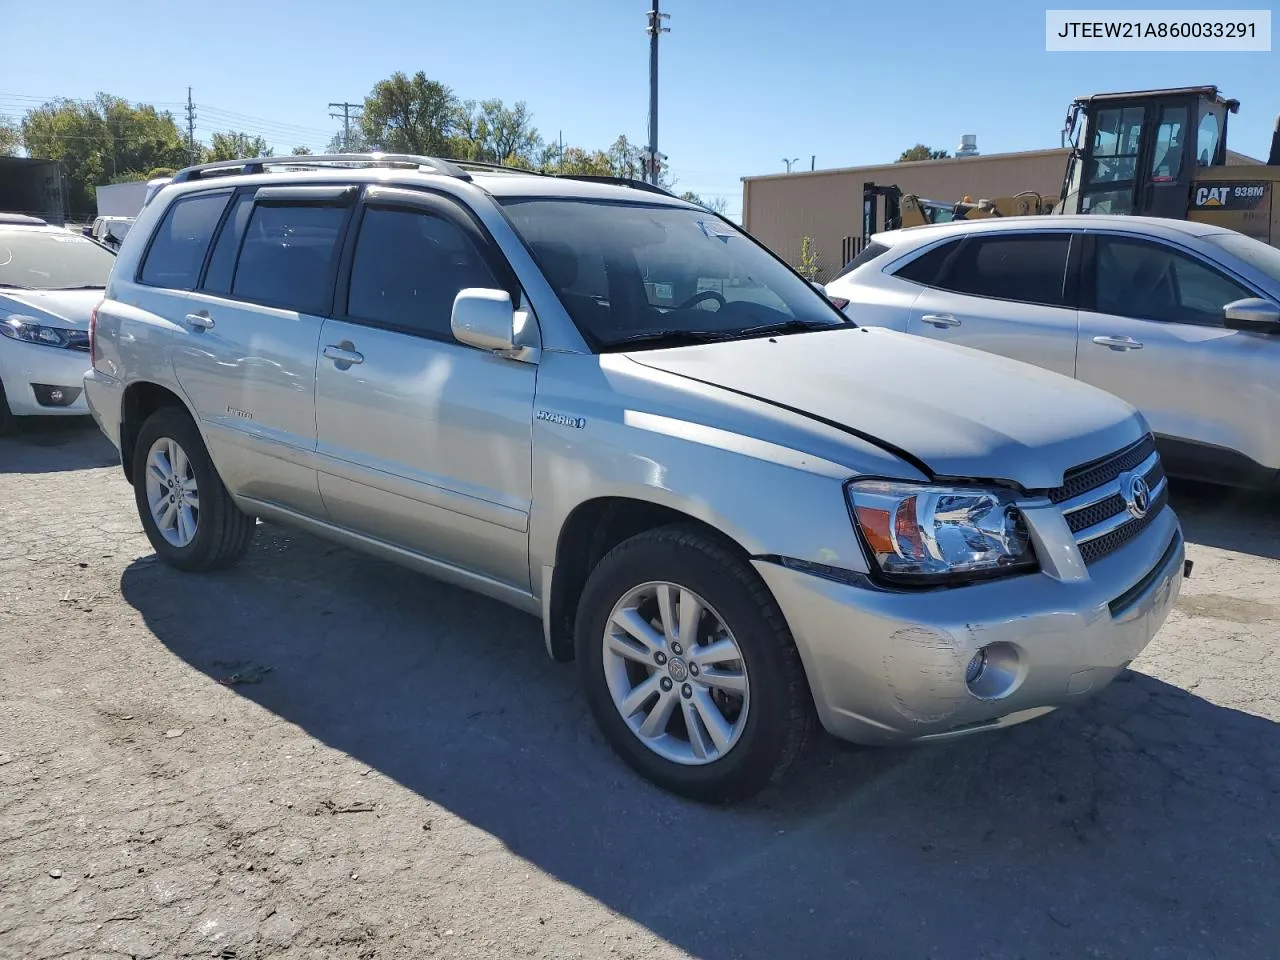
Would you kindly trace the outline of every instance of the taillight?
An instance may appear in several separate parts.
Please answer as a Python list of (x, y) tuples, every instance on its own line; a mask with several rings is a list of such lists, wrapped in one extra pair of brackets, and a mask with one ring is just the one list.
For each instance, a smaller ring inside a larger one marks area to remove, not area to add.
[(91, 367), (96, 365), (96, 332), (99, 309), (104, 301), (100, 301), (91, 309), (89, 320), (89, 337), (90, 357)]
[(842, 311), (847, 307), (850, 302), (849, 299), (837, 297), (829, 297), (832, 304), (836, 306), (836, 308)]

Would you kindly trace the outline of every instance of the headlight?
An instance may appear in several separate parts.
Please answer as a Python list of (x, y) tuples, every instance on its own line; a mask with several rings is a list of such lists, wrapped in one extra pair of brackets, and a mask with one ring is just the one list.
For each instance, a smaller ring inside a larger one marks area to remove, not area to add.
[(84, 334), (80, 331), (42, 325), (27, 317), (11, 316), (0, 321), (0, 334), (12, 339), (35, 344), (66, 348), (84, 340)]
[(1010, 492), (993, 489), (972, 489), (880, 481), (863, 481), (849, 484), (848, 494), (854, 517), (873, 559), (886, 579), (909, 583), (930, 583), (979, 578), (1034, 569), (1036, 562), (1023, 519)]

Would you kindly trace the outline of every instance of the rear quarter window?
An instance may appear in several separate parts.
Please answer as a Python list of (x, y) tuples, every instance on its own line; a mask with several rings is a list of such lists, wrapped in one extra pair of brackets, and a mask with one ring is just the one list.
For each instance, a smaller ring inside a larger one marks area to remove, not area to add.
[(230, 196), (228, 191), (205, 193), (182, 197), (170, 205), (152, 238), (139, 275), (139, 281), (146, 285), (183, 290), (195, 290), (209, 245)]
[(859, 267), (876, 259), (891, 248), (887, 245), (873, 241), (866, 244), (865, 248), (849, 261), (836, 275), (833, 279), (840, 279)]

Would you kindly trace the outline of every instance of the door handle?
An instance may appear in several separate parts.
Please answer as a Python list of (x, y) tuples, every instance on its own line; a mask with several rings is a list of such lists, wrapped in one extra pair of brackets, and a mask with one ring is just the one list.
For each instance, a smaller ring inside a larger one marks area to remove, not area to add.
[(211, 329), (214, 325), (214, 319), (206, 312), (190, 313), (186, 315), (185, 320), (193, 327), (199, 329)]
[(323, 350), (323, 356), (340, 365), (349, 365), (364, 363), (364, 356), (360, 353), (348, 348), (350, 344), (345, 347), (338, 345), (326, 345)]
[(958, 327), (963, 322), (950, 315), (926, 314), (921, 317), (922, 321), (938, 328)]
[(1143, 343), (1127, 336), (1123, 337), (1115, 336), (1098, 336), (1093, 338), (1093, 342), (1098, 345), (1105, 346), (1113, 350), (1124, 351), (1142, 349)]

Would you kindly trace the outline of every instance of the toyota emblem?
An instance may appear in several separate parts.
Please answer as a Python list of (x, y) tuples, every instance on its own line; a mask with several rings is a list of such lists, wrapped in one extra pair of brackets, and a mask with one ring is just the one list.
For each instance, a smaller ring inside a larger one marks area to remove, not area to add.
[(1135, 474), (1130, 474), (1127, 478), (1123, 488), (1123, 495), (1129, 512), (1134, 518), (1141, 519), (1146, 515), (1150, 507), (1150, 488), (1142, 476)]

